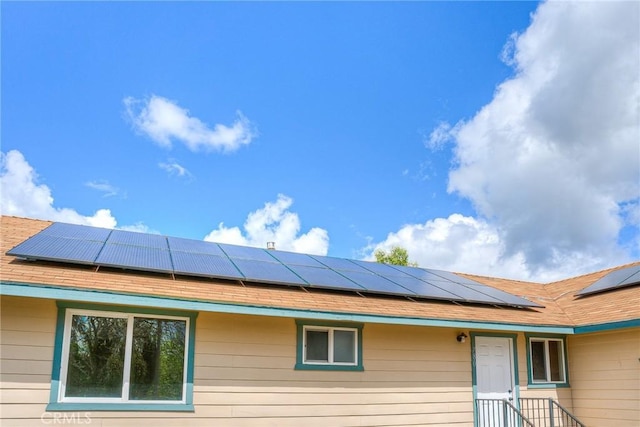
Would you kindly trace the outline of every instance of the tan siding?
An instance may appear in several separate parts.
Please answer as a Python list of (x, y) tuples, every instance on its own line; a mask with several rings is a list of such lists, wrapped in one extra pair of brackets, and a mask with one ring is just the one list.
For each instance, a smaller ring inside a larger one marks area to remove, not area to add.
[(0, 403), (1, 426), (11, 426), (15, 422), (10, 418), (32, 418), (32, 425), (42, 425), (40, 417), (43, 413), (49, 398), (55, 330), (55, 324), (57, 309), (54, 301), (19, 298), (3, 296), (0, 300)]
[(569, 362), (575, 414), (590, 427), (603, 426), (637, 427), (640, 423), (640, 327), (623, 331), (572, 336), (569, 339)]
[(365, 325), (363, 351), (365, 372), (294, 371), (296, 353), (296, 325), (292, 319), (264, 319), (248, 316), (203, 314), (198, 319), (199, 334), (196, 344), (196, 389), (195, 398), (199, 413), (214, 417), (220, 406), (232, 410), (222, 425), (363, 425), (467, 425), (472, 425), (470, 348), (456, 343), (453, 330), (374, 325)]
[[(195, 413), (147, 412), (87, 412), (93, 426), (139, 426), (143, 419), (145, 425), (164, 426), (302, 426), (473, 426), (470, 343), (460, 344), (455, 341), (456, 331), (450, 329), (376, 325), (364, 326), (364, 372), (296, 371), (296, 325), (293, 319), (202, 313), (197, 320), (194, 397)], [(55, 416), (84, 417), (86, 413), (45, 413), (49, 398), (56, 316), (57, 310), (54, 302), (27, 298), (3, 297), (1, 303), (2, 316), (1, 353), (0, 414), (2, 426), (26, 426), (43, 425), (42, 417), (51, 424)]]

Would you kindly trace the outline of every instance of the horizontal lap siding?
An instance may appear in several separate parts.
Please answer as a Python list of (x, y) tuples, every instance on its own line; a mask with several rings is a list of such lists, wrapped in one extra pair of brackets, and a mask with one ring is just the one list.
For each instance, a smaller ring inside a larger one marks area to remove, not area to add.
[(49, 398), (57, 309), (54, 301), (40, 300), (3, 296), (0, 301), (0, 426), (26, 425), (43, 425), (40, 418), (43, 414)]
[(573, 336), (569, 338), (570, 349), (569, 362), (575, 414), (589, 427), (603, 426), (636, 427), (640, 424), (640, 328), (635, 328), (624, 331)]
[(366, 324), (363, 331), (364, 372), (294, 371), (296, 356), (296, 325), (292, 319), (264, 318), (249, 316), (203, 314), (199, 317), (196, 356), (196, 414), (206, 414), (224, 425), (237, 426), (286, 425), (297, 426), (348, 426), (473, 425), (471, 382), (470, 347), (456, 343), (453, 330)]
[[(296, 371), (296, 325), (293, 319), (206, 313), (201, 313), (197, 320), (194, 395), (195, 413), (133, 412), (44, 413), (48, 402), (57, 308), (54, 302), (26, 298), (2, 297), (2, 373), (0, 417), (1, 426), (27, 426), (53, 424), (55, 416), (79, 417), (90, 416), (92, 425), (109, 426), (137, 426), (141, 424), (159, 426), (322, 426), (473, 426), (470, 348), (468, 343), (460, 344), (455, 341), (456, 331), (449, 329), (366, 324), (363, 331), (364, 372)], [(71, 420), (78, 424), (81, 418)]]

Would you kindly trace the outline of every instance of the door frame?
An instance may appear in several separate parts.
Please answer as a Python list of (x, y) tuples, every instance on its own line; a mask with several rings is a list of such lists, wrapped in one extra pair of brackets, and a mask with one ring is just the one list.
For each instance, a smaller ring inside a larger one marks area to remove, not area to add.
[(517, 350), (518, 342), (518, 334), (512, 333), (477, 332), (471, 331), (470, 330), (471, 346), (472, 380), (473, 403), (474, 423), (476, 427), (479, 425), (477, 409), (476, 407), (477, 391), (476, 354), (476, 337), (488, 337), (493, 338), (497, 337), (510, 339), (510, 346), (512, 354), (511, 366), (512, 368), (512, 377), (514, 385), (513, 404), (516, 408), (520, 409), (519, 402), (520, 393), (518, 369), (518, 354)]

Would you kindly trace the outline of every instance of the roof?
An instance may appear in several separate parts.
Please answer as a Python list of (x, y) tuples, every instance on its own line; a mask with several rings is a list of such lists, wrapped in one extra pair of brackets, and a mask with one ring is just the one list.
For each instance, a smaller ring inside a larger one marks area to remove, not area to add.
[(0, 226), (1, 231), (0, 248), (1, 253), (0, 276), (4, 287), (10, 284), (51, 287), (63, 290), (98, 291), (116, 294), (163, 298), (169, 300), (272, 309), (293, 310), (297, 312), (331, 313), (358, 318), (373, 316), (389, 319), (403, 319), (483, 322), (526, 326), (577, 327), (609, 323), (640, 320), (640, 287), (633, 286), (583, 297), (575, 297), (576, 293), (608, 274), (612, 269), (548, 284), (543, 284), (469, 275), (464, 276), (488, 286), (526, 298), (545, 307), (517, 308), (477, 304), (462, 304), (444, 301), (401, 298), (382, 295), (363, 295), (355, 293), (268, 285), (247, 285), (238, 281), (138, 272), (113, 268), (100, 268), (56, 262), (28, 262), (6, 254), (8, 250), (51, 225), (51, 221), (2, 216)]

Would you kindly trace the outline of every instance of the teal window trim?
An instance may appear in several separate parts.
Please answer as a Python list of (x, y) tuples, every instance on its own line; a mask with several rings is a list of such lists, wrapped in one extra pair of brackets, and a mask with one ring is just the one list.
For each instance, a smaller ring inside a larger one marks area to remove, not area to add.
[(493, 332), (482, 332), (470, 331), (471, 345), (472, 383), (472, 387), (474, 418), (474, 426), (479, 426), (479, 416), (475, 402), (477, 398), (477, 372), (475, 355), (476, 353), (476, 337), (498, 337), (511, 339), (511, 346), (513, 353), (513, 368), (514, 398), (513, 403), (519, 410), (520, 393), (519, 378), (518, 355), (518, 334)]
[(195, 408), (193, 404), (174, 404), (120, 403), (57, 403), (49, 403), (46, 408), (46, 412), (72, 412), (81, 411), (85, 412), (90, 411), (104, 411), (151, 412), (194, 412)]
[[(297, 332), (296, 361), (295, 370), (313, 370), (336, 371), (364, 371), (363, 360), (363, 336), (362, 332), (364, 327), (363, 323), (315, 321), (296, 319)], [(327, 363), (317, 364), (304, 361), (304, 335), (305, 327), (324, 328), (330, 329), (333, 328), (344, 328), (356, 330), (356, 363), (352, 365), (348, 365)]]
[[(195, 350), (195, 337), (197, 312), (157, 309), (153, 308), (73, 302), (63, 301), (57, 301), (58, 310), (55, 337), (50, 398), (46, 410), (51, 412), (62, 411), (163, 411), (194, 412), (193, 393)], [(187, 356), (185, 362), (186, 375), (185, 394), (184, 402), (173, 403), (167, 402), (158, 403), (140, 402), (107, 403), (89, 402), (58, 402), (60, 392), (62, 363), (66, 313), (68, 309), (75, 309), (91, 311), (115, 312), (138, 315), (151, 315), (181, 317), (189, 319)]]
[[(545, 389), (566, 388), (570, 387), (569, 379), (567, 343), (566, 336), (564, 335), (547, 334), (525, 333), (527, 368), (527, 387), (530, 389)], [(556, 340), (561, 341), (562, 345), (563, 357), (564, 381), (553, 382), (549, 381), (542, 382), (533, 380), (533, 367), (531, 357), (531, 339), (552, 340)]]

